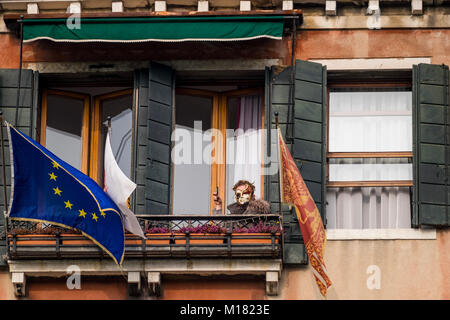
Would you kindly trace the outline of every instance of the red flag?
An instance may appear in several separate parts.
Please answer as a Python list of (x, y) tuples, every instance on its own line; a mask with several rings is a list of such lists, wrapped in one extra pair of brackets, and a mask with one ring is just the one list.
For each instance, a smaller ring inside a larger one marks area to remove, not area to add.
[(310, 260), (316, 282), (320, 290), (321, 294), (325, 297), (328, 289), (332, 284), (327, 273), (323, 257), (326, 240), (326, 235), (321, 217), (316, 205), (290, 153), (282, 137), (280, 129), (278, 129), (279, 148), (280, 160), (280, 175), (281, 201), (294, 206), (304, 241), (308, 256)]

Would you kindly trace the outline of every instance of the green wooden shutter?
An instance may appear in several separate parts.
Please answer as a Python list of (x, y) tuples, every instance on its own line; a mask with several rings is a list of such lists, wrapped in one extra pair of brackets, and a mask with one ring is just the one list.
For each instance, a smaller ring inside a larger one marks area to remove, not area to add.
[[(278, 112), (279, 126), (288, 147), (292, 153), (292, 142), (286, 139), (286, 130), (292, 130), (287, 126), (292, 125), (292, 121), (288, 121), (290, 104), (289, 93), (291, 82), (290, 80), (292, 68), (288, 67), (281, 71), (273, 66), (268, 74), (270, 80), (265, 82), (269, 87), (265, 94), (269, 96), (266, 105), (266, 128), (268, 128), (267, 145), (270, 150), (266, 153), (274, 157), (278, 154), (278, 150), (274, 112)], [(297, 219), (294, 211), (284, 204), (281, 207), (284, 233), (283, 254), (283, 264), (308, 264), (308, 259)], [(271, 203), (271, 208), (273, 213), (280, 213), (280, 202), (279, 175), (277, 173), (270, 176), (266, 176), (265, 185), (266, 200)], [(294, 90), (293, 85), (290, 90)]]
[[(36, 104), (35, 79), (36, 78), (32, 70), (22, 70), (21, 79), (21, 86), (19, 102), (18, 117), (18, 121), (15, 125), (16, 104), (17, 100), (18, 80), (19, 70), (15, 69), (0, 69), (0, 105), (4, 119), (16, 127), (27, 135), (35, 137), (34, 126), (36, 115)], [(4, 198), (3, 193), (4, 181), (1, 179), (0, 190), (0, 266), (7, 264), (3, 257), (6, 253), (5, 222), (3, 212), (8, 209), (4, 207)], [(8, 205), (9, 200), (11, 181), (11, 173), (9, 147), (6, 129), (4, 127), (3, 135), (5, 147), (5, 165), (7, 177), (6, 183), (8, 192)], [(3, 163), (0, 155), (0, 170), (3, 170)]]
[(413, 67), (413, 126), (414, 130), (413, 149), (414, 184), (413, 193), (413, 226), (426, 225), (449, 226), (450, 186), (450, 145), (449, 78), (449, 66), (441, 65), (420, 64)]
[(169, 214), (171, 199), (171, 137), (174, 105), (173, 101), (174, 79), (174, 71), (169, 67), (155, 63), (151, 63), (149, 69), (139, 71), (139, 99), (137, 144), (138, 148), (136, 156), (137, 161), (136, 172), (137, 189), (135, 201), (137, 214)]
[(294, 126), (293, 157), (321, 215), (324, 225), (326, 225), (326, 200), (325, 196), (326, 188), (326, 114), (327, 92), (327, 75), (326, 67), (320, 64), (301, 60), (297, 60), (295, 74), (295, 93)]
[[(297, 60), (295, 68), (295, 83), (291, 86), (291, 75), (292, 67), (288, 67), (280, 72), (275, 68), (266, 73), (270, 79), (266, 83), (266, 93), (269, 97), (266, 101), (266, 127), (273, 131), (275, 127), (274, 113), (279, 112), (279, 125), (284, 138), (309, 189), (321, 213), (323, 220), (325, 215), (325, 172), (326, 154), (325, 135), (326, 129), (325, 116), (326, 94), (326, 69), (320, 64)], [(283, 226), (285, 230), (283, 260), (284, 264), (308, 264), (308, 259), (298, 221), (294, 209), (282, 204)], [(266, 178), (266, 198), (271, 204), (273, 213), (279, 212), (279, 182), (278, 173)], [(270, 149), (268, 154), (277, 152), (277, 145), (276, 136), (268, 132), (267, 144)], [(289, 113), (290, 103), (290, 90), (294, 90), (294, 112)], [(291, 139), (286, 139), (286, 134)]]
[(148, 129), (147, 126), (148, 104), (148, 69), (140, 69), (135, 72), (135, 87), (138, 93), (137, 96), (136, 120), (135, 127), (136, 132), (135, 151), (135, 181), (137, 185), (134, 195), (134, 212), (139, 215), (148, 214), (145, 207), (145, 192), (146, 176), (145, 176), (147, 160), (147, 133)]

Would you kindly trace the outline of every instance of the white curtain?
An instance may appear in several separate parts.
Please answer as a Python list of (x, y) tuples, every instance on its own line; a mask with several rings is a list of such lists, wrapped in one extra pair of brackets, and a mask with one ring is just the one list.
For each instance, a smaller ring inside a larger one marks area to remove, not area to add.
[(411, 92), (403, 91), (394, 91), (390, 92), (330, 92), (329, 152), (367, 152), (390, 151), (412, 151), (412, 97)]
[(411, 222), (410, 191), (408, 187), (355, 187), (351, 188), (327, 188), (327, 228), (332, 229), (359, 229), (382, 228), (411, 228)]
[[(412, 111), (411, 92), (402, 91), (380, 92), (330, 92), (329, 152), (357, 152), (412, 151)], [(411, 228), (411, 210), (410, 191), (408, 187), (353, 187), (351, 188), (327, 188), (327, 228), (350, 229), (379, 228)], [(330, 159), (329, 174), (330, 181), (359, 181), (412, 180), (412, 166), (407, 159)]]
[(262, 107), (260, 94), (259, 95), (245, 96), (240, 98), (237, 110), (237, 129), (233, 135), (227, 135), (227, 142), (227, 205), (234, 202), (234, 194), (232, 190), (233, 185), (239, 180), (244, 179), (254, 183), (256, 189), (255, 194), (255, 198), (260, 198), (261, 190), (262, 134), (261, 136), (262, 120)]

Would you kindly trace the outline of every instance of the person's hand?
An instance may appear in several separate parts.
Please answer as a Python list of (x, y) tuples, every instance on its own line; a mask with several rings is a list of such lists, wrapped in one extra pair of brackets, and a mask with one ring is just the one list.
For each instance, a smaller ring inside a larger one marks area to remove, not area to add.
[(217, 192), (214, 192), (213, 195), (213, 200), (216, 206), (216, 208), (214, 209), (218, 210), (222, 209), (222, 201), (220, 197), (218, 196)]

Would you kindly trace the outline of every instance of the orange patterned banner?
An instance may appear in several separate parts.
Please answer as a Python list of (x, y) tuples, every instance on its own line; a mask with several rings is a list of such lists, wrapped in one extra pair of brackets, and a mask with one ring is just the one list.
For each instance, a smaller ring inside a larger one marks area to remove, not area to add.
[(316, 205), (296, 165), (282, 137), (281, 131), (278, 129), (279, 148), (280, 160), (280, 171), (281, 201), (294, 206), (300, 226), (308, 256), (310, 260), (316, 282), (320, 290), (321, 294), (325, 297), (328, 289), (332, 284), (327, 273), (323, 257), (326, 240), (326, 235), (321, 217)]

